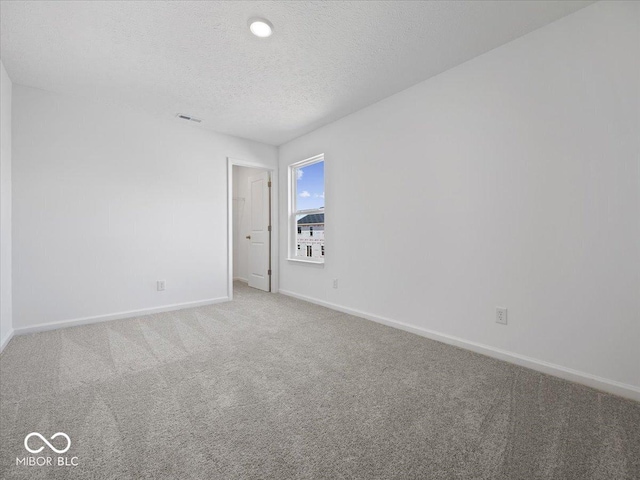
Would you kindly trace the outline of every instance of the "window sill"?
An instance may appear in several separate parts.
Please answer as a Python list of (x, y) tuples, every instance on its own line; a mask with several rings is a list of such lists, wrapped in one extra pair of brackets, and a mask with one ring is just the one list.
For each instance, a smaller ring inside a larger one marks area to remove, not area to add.
[(290, 258), (286, 259), (290, 262), (295, 263), (305, 264), (321, 266), (323, 267), (325, 262), (324, 261), (324, 260), (321, 261), (307, 260), (295, 258)]

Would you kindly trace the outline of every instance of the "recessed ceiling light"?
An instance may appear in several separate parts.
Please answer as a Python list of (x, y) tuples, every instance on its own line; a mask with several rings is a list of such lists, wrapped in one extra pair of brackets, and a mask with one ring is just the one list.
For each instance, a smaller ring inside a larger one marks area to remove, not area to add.
[(256, 36), (263, 38), (271, 36), (273, 29), (273, 25), (268, 20), (260, 18), (254, 18), (249, 20), (249, 27), (252, 33)]

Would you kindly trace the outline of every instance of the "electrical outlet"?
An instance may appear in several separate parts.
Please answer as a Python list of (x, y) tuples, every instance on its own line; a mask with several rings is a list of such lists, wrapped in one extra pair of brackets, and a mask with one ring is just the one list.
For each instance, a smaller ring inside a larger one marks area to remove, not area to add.
[(333, 288), (336, 289), (338, 288), (338, 279), (333, 279)]
[(164, 280), (160, 280), (158, 281), (157, 282), (157, 291), (165, 291), (166, 285), (166, 281)]
[(507, 325), (507, 308), (503, 307), (496, 307), (496, 323)]

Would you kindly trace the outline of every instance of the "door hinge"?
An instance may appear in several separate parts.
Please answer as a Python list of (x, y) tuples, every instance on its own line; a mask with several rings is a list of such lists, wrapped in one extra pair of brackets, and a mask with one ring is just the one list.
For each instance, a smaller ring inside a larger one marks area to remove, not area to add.
[(270, 268), (268, 271), (268, 275), (271, 276), (272, 275), (272, 271)]
[(272, 230), (272, 228), (270, 224), (268, 227), (268, 231), (271, 232)]
[(270, 181), (268, 181), (268, 186), (269, 188), (272, 187), (272, 182)]

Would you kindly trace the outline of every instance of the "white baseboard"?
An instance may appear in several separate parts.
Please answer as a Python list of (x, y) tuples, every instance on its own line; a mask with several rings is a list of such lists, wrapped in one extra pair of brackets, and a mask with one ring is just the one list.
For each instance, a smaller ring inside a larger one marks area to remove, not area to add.
[[(246, 279), (242, 277), (235, 277), (234, 276), (233, 281), (239, 281), (244, 283), (248, 285), (248, 279)], [(278, 289), (272, 284), (271, 292), (269, 293), (279, 293)]]
[(12, 328), (6, 336), (0, 341), (0, 353), (2, 352), (12, 338), (14, 336), (15, 332)]
[(522, 355), (446, 334), (437, 332), (350, 308), (298, 294), (281, 289), (279, 293), (322, 306), (416, 334), (434, 340), (462, 348), (491, 357), (584, 385), (629, 399), (640, 401), (640, 387), (615, 381)]
[(90, 324), (112, 320), (122, 319), (158, 313), (197, 307), (230, 301), (228, 297), (220, 297), (211, 299), (161, 306), (115, 313), (54, 322), (37, 324), (37, 325), (23, 327), (14, 329), (14, 334), (19, 335), (63, 328)]

